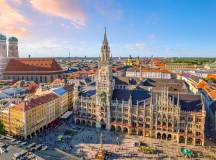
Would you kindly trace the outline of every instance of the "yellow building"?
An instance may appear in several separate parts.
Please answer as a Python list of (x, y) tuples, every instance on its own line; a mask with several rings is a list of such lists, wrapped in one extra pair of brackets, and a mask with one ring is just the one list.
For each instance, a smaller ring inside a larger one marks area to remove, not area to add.
[(130, 66), (134, 65), (133, 64), (133, 60), (131, 56), (131, 54), (125, 63), (125, 65)]
[(23, 107), (19, 105), (17, 105), (9, 107), (9, 117), (10, 127), (8, 131), (8, 135), (9, 134), (13, 136), (24, 137), (25, 132), (24, 134), (25, 118), (25, 114), (24, 109)]
[(125, 63), (125, 65), (130, 66), (140, 66), (141, 65), (141, 61), (139, 57), (138, 57), (135, 59), (134, 60), (131, 56), (131, 54)]
[(74, 85), (68, 85), (64, 86), (64, 89), (67, 90), (68, 94), (68, 110), (72, 110), (73, 108), (73, 97)]
[(0, 112), (0, 119), (1, 121), (4, 125), (5, 130), (8, 131), (10, 127), (9, 122), (10, 124), (9, 117), (9, 108), (3, 107), (1, 107)]
[(59, 107), (59, 109), (56, 115), (56, 117), (60, 117), (62, 115), (67, 111), (68, 111), (68, 96), (69, 98), (68, 91), (63, 87), (53, 90), (53, 94), (54, 93), (59, 96), (59, 104), (60, 102)]
[(0, 119), (3, 123), (8, 134), (16, 137), (22, 137), (26, 138), (41, 131), (44, 127), (47, 127), (49, 123), (53, 121), (61, 115), (61, 98), (57, 95), (55, 93), (52, 93), (30, 99), (29, 101), (22, 102), (13, 106), (8, 107), (8, 110), (1, 110), (0, 115)]

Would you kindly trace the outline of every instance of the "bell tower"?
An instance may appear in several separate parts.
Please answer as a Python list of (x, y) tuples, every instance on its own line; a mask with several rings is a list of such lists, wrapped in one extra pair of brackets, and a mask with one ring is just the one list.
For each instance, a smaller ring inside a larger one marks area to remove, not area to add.
[(107, 38), (106, 27), (105, 30), (104, 37), (101, 49), (101, 53), (98, 62), (98, 69), (96, 83), (96, 107), (97, 105), (96, 114), (97, 114), (96, 119), (97, 117), (96, 126), (98, 128), (103, 128), (110, 129), (110, 108), (113, 90), (114, 88), (114, 83), (112, 73), (112, 61), (110, 55), (110, 49), (109, 44)]

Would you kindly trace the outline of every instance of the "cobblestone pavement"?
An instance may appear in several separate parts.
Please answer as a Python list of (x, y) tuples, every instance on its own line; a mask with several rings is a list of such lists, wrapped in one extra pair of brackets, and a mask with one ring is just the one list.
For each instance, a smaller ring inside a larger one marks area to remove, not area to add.
[[(180, 147), (184, 147), (196, 151), (203, 152), (204, 156), (195, 159), (200, 159), (204, 160), (211, 159), (215, 159), (206, 156), (207, 154), (211, 155), (215, 155), (214, 148), (212, 147), (183, 146), (181, 146), (178, 144), (172, 144), (168, 142), (155, 139), (138, 136), (132, 135), (125, 135), (118, 133), (110, 132), (103, 129), (103, 145), (104, 149), (113, 155), (108, 159), (138, 159), (136, 160), (150, 159), (154, 160), (161, 159), (173, 159), (180, 160), (185, 158), (181, 156), (180, 151)], [(51, 148), (58, 148), (66, 152), (77, 156), (81, 159), (92, 160), (94, 157), (100, 146), (99, 137), (101, 131), (95, 128), (91, 128), (84, 126), (78, 126), (74, 124), (69, 121), (63, 123), (59, 126), (55, 128), (47, 130), (40, 134), (35, 137), (33, 137), (31, 141), (39, 142), (47, 145)], [(149, 146), (154, 147), (161, 152), (157, 154), (146, 154), (139, 152), (137, 147), (135, 147), (133, 143), (141, 141), (145, 143)], [(66, 130), (71, 130), (76, 132), (70, 136), (64, 134)], [(57, 143), (56, 140), (59, 135), (63, 135), (63, 140)]]

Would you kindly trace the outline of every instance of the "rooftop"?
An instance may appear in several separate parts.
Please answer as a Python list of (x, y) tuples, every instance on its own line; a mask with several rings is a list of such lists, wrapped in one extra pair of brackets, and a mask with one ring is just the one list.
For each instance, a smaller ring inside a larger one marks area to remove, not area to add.
[(5, 73), (16, 72), (47, 72), (58, 71), (62, 71), (62, 69), (58, 63), (56, 62), (54, 58), (12, 58), (14, 59), (10, 59), (7, 66), (6, 65)]
[(146, 90), (139, 88), (135, 88), (137, 89), (125, 89), (127, 90), (116, 89), (113, 91), (112, 100), (127, 101), (131, 98), (130, 97), (131, 95), (132, 103), (133, 105), (137, 104), (137, 101), (140, 105), (140, 101), (141, 101), (145, 100), (150, 97), (150, 93)]
[(54, 93), (58, 95), (62, 95), (66, 93), (68, 91), (64, 88), (63, 87), (53, 90)]
[(19, 110), (26, 111), (40, 105), (44, 104), (53, 100), (59, 97), (57, 95), (53, 93), (50, 93), (42, 96), (36, 97), (38, 98), (33, 98), (29, 101), (25, 102), (22, 102), (14, 106), (14, 108)]
[[(172, 102), (174, 99), (174, 104), (176, 105), (178, 101), (178, 96), (179, 98), (179, 102), (181, 109), (181, 110), (186, 111), (190, 111), (199, 112), (202, 108), (202, 100), (201, 95), (195, 95), (187, 93), (179, 93), (179, 94), (175, 92), (170, 92), (169, 94), (169, 98), (170, 98)], [(161, 94), (161, 92), (153, 92), (153, 101), (154, 103), (156, 99), (156, 95)]]

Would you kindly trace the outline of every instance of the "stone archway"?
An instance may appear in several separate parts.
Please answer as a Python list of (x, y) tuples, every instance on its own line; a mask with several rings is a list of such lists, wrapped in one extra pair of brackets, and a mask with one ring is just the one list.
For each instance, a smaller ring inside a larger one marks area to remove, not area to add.
[(100, 124), (101, 122), (101, 129), (106, 129), (106, 124), (104, 120), (105, 119), (101, 119)]
[(173, 135), (169, 134), (168, 133), (167, 140), (172, 140), (172, 136)]
[(79, 124), (81, 123), (80, 120), (81, 119), (76, 119), (76, 124), (80, 125)]
[(143, 130), (138, 130), (138, 134), (139, 136), (143, 136)]
[(137, 130), (134, 128), (132, 128), (131, 133), (132, 135), (136, 135), (137, 134)]
[(96, 122), (92, 122), (92, 127), (95, 128), (96, 128)]
[(165, 133), (162, 134), (162, 139), (165, 140), (166, 140), (167, 137)]
[(122, 130), (120, 126), (117, 126), (116, 130), (117, 132), (121, 132)]
[(189, 145), (193, 144), (193, 139), (190, 137), (188, 137), (187, 140), (187, 144), (189, 144)]
[(124, 127), (123, 129), (123, 133), (128, 134), (128, 128)]
[(202, 144), (202, 140), (200, 139), (196, 139), (195, 141), (195, 145), (201, 146)]
[(86, 124), (87, 126), (91, 126), (91, 122), (90, 121), (86, 121)]
[(85, 125), (85, 120), (81, 120), (81, 125)]
[(145, 137), (150, 137), (150, 132), (149, 131), (145, 131), (145, 135), (144, 133)]
[(157, 139), (161, 139), (161, 133), (159, 131), (157, 134)]
[(185, 138), (182, 136), (180, 136), (179, 139), (179, 143), (185, 143)]
[(110, 130), (113, 131), (115, 131), (115, 126), (113, 125), (112, 124)]

